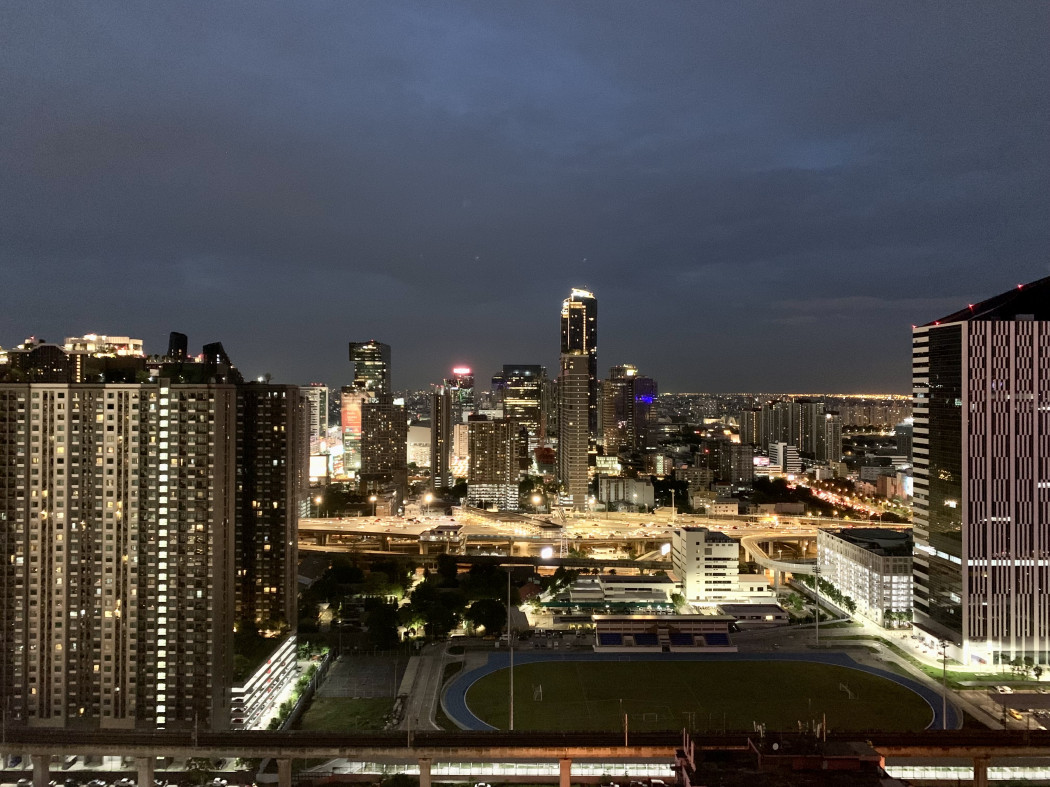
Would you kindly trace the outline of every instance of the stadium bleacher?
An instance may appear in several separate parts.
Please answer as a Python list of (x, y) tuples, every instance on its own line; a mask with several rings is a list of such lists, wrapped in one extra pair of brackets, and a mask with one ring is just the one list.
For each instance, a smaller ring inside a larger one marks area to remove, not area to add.
[(722, 647), (728, 647), (731, 643), (728, 635), (721, 633), (707, 633), (702, 636), (707, 646)]
[(618, 646), (623, 644), (623, 639), (622, 634), (616, 633), (598, 633), (598, 641), (600, 646)]
[(694, 644), (693, 634), (676, 632), (671, 632), (669, 635), (670, 645), (674, 647), (692, 647)]
[(634, 636), (634, 641), (636, 646), (649, 647), (655, 647), (659, 645), (658, 636), (653, 633), (636, 633)]

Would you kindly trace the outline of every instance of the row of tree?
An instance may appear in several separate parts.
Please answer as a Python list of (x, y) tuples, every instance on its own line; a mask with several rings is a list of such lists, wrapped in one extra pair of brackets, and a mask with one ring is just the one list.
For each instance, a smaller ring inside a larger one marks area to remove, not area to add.
[(851, 615), (856, 612), (857, 606), (855, 600), (841, 592), (837, 587), (827, 580), (821, 577), (815, 577), (811, 575), (800, 574), (795, 576), (796, 579), (808, 587), (818, 589), (819, 593), (823, 595), (841, 608), (846, 610)]

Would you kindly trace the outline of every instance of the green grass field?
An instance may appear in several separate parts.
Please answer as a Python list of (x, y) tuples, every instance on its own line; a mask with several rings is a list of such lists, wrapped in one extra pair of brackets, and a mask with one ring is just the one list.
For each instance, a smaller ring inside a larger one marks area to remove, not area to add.
[[(555, 662), (526, 664), (515, 668), (515, 730), (622, 730), (622, 713), (627, 713), (629, 730), (679, 729), (688, 724), (693, 730), (752, 729), (755, 722), (764, 723), (769, 730), (798, 730), (798, 722), (819, 721), (825, 716), (831, 730), (921, 730), (934, 718), (930, 707), (917, 694), (886, 679), (844, 667), (804, 662), (729, 661), (717, 662), (654, 661), (650, 662)], [(502, 730), (508, 727), (509, 670), (502, 670), (479, 679), (467, 692), (467, 706), (482, 720)], [(847, 685), (855, 698), (850, 699), (839, 683)]]
[(385, 719), (393, 707), (393, 698), (343, 698), (315, 697), (301, 719), (297, 729), (312, 731), (347, 732), (382, 730)]

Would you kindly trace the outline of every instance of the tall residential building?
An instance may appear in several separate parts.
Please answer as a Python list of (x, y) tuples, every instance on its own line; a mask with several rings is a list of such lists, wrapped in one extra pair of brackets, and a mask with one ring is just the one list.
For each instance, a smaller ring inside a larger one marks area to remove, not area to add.
[(376, 398), (392, 395), (391, 380), (391, 349), (389, 345), (373, 340), (366, 342), (349, 342), (349, 358), (353, 371), (352, 388), (368, 391)]
[(750, 408), (741, 412), (738, 417), (738, 421), (740, 440), (740, 444), (759, 445), (761, 441), (760, 431), (761, 417), (762, 410), (759, 408)]
[(430, 416), (431, 420), (430, 453), (430, 464), (432, 485), (435, 490), (452, 486), (452, 479), (450, 469), (450, 460), (453, 431), (453, 419), (452, 394), (445, 385), (435, 385), (431, 393), (431, 401)]
[(914, 445), (914, 611), (916, 624), (934, 637), (950, 640), (960, 650), (963, 663), (993, 664), (1019, 657), (1031, 657), (1039, 664), (1050, 659), (1050, 406), (1050, 276), (913, 329)]
[(300, 388), (308, 408), (309, 440), (312, 453), (320, 453), (321, 446), (326, 443), (328, 431), (329, 390), (324, 383), (311, 383)]
[(475, 415), (468, 422), (469, 457), (468, 482), (468, 504), (485, 507), (495, 505), (502, 510), (518, 510), (518, 480), (519, 426), (509, 419), (487, 420)]
[[(220, 353), (212, 352), (192, 367), (170, 358), (159, 363), (154, 382), (136, 383), (0, 383), (0, 632), (0, 689), (8, 725), (90, 728), (225, 728), (228, 724), (233, 672), (233, 633), (238, 616), (295, 625), (295, 518), (301, 506), (299, 466), (304, 457), (301, 401), (296, 387), (284, 387), (287, 399), (270, 407), (258, 400), (283, 387), (173, 381), (170, 376), (214, 378)], [(265, 579), (261, 588), (248, 587), (254, 575)], [(273, 517), (251, 513), (266, 509), (280, 511)]]
[(402, 498), (407, 491), (407, 448), (408, 420), (403, 401), (388, 397), (382, 400), (372, 400), (364, 404), (362, 410), (362, 428), (360, 486), (362, 492), (389, 490)]
[(561, 372), (558, 383), (558, 479), (562, 487), (562, 492), (578, 510), (584, 510), (588, 494), (588, 463), (589, 359), (585, 353), (561, 354)]
[(842, 423), (839, 413), (834, 411), (826, 411), (823, 416), (823, 429), (822, 439), (817, 443), (818, 451), (815, 457), (821, 461), (831, 463), (841, 462), (843, 457)]
[(797, 413), (797, 433), (792, 435), (796, 440), (795, 444), (801, 453), (817, 458), (827, 454), (825, 446), (826, 434), (825, 403), (821, 401), (802, 399), (795, 402)]
[(574, 288), (567, 299), (563, 301), (561, 313), (561, 354), (581, 354), (588, 358), (588, 434), (591, 440), (598, 439), (598, 411), (599, 407), (597, 365), (597, 302), (595, 297), (590, 291)]
[(544, 404), (547, 379), (545, 366), (537, 365), (513, 364), (503, 366), (502, 374), (498, 376), (498, 389), (502, 404), (504, 418), (513, 420), (528, 430), (530, 447), (534, 447), (544, 444), (547, 438), (547, 422)]
[(603, 436), (606, 453), (613, 454), (623, 451), (639, 451), (646, 448), (650, 413), (657, 394), (656, 382), (650, 378), (639, 375), (636, 367), (629, 365), (611, 366), (608, 379), (602, 382), (601, 392)]
[(312, 414), (298, 386), (254, 383), (237, 386), (237, 439), (236, 598), (238, 621), (271, 632), (295, 627), (297, 608), (297, 530), (299, 517), (307, 514), (310, 429), (309, 420)]

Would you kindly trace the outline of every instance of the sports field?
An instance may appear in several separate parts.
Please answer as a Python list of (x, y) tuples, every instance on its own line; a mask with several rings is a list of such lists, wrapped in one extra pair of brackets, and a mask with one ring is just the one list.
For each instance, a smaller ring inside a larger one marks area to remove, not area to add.
[[(621, 730), (625, 713), (631, 730), (679, 729), (686, 725), (695, 730), (751, 730), (755, 722), (766, 724), (768, 730), (797, 730), (799, 723), (827, 721), (831, 730), (917, 730), (925, 728), (934, 717), (929, 705), (911, 690), (878, 676), (839, 666), (799, 661), (732, 661), (570, 662), (528, 663), (515, 668), (515, 730)], [(482, 677), (467, 690), (466, 701), (472, 713), (500, 730), (508, 727), (509, 670), (504, 669)]]

